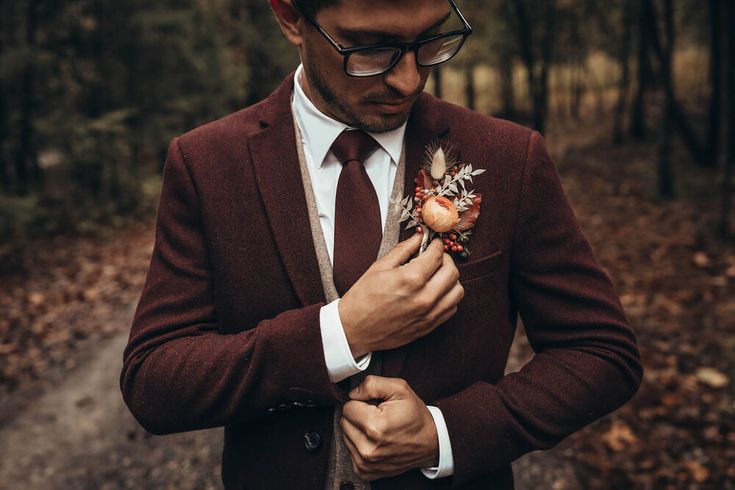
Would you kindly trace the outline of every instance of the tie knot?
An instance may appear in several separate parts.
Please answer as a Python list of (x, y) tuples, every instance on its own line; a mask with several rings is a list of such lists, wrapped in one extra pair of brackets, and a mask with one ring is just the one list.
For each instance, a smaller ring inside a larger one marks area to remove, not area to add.
[(336, 139), (330, 148), (332, 152), (343, 165), (351, 161), (356, 161), (363, 163), (378, 147), (378, 143), (368, 134), (361, 130), (344, 130)]

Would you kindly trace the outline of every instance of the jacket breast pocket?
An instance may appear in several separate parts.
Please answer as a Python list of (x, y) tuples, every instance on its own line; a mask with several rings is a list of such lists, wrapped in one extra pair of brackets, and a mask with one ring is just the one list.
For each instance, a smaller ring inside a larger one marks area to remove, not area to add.
[(464, 283), (481, 278), (495, 270), (502, 262), (503, 250), (498, 250), (488, 255), (466, 263), (462, 263), (456, 264), (460, 274), (460, 282)]

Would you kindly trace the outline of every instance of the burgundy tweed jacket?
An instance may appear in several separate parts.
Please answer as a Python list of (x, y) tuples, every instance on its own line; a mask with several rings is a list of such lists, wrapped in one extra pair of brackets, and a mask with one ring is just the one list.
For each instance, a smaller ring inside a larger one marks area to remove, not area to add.
[[(183, 135), (172, 141), (165, 166), (153, 258), (131, 331), (120, 380), (124, 399), (142, 426), (156, 435), (225, 425), (222, 476), (226, 489), (323, 489), (332, 428), (333, 407), (347, 399), (345, 390), (329, 381), (320, 338), (319, 310), (325, 303), (301, 181), (290, 104), (292, 76), (264, 101)], [(527, 452), (553, 446), (568, 435), (623, 404), (635, 393), (642, 375), (635, 338), (612, 286), (579, 228), (539, 134), (514, 124), (474, 113), (423, 94), (413, 108), (407, 131), (407, 176), (404, 195), (410, 194), (426, 145), (438, 137), (456, 146), (463, 160), (487, 171), (475, 179), (476, 190), (483, 193), (482, 212), (472, 233), (470, 262), (459, 265), (465, 296), (456, 315), (432, 333), (404, 347), (383, 353), (383, 376), (404, 378), (424, 401), (443, 410), (456, 463), (453, 477), (431, 481), (415, 470), (373, 483), (375, 489), (513, 488), (511, 462)], [(536, 356), (519, 372), (503, 376), (519, 313)]]

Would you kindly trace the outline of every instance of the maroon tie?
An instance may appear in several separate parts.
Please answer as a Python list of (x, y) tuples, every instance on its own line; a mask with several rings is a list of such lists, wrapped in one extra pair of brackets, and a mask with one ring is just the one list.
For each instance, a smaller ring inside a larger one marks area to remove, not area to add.
[(342, 131), (333, 144), (331, 150), (343, 166), (338, 183), (336, 196), (333, 277), (336, 288), (341, 297), (355, 283), (377, 258), (382, 237), (380, 209), (377, 195), (363, 163), (378, 147), (377, 142), (365, 132), (360, 130)]

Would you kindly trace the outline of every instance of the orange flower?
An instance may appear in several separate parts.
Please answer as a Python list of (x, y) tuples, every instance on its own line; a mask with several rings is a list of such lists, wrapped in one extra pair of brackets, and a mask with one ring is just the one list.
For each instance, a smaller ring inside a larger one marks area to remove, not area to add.
[(424, 204), (422, 210), (422, 216), (424, 223), (436, 232), (441, 233), (452, 230), (459, 220), (459, 214), (457, 209), (453, 202), (442, 196), (431, 196)]

